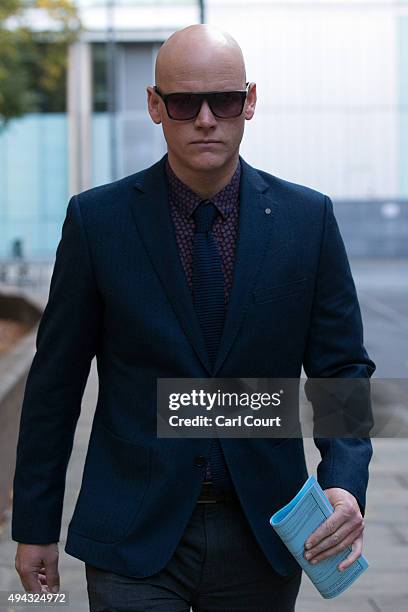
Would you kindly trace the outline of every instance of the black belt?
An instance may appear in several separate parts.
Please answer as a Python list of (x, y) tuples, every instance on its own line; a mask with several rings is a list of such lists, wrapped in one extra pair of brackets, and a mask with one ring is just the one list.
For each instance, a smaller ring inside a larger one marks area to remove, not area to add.
[(214, 491), (213, 486), (211, 481), (206, 481), (202, 483), (200, 495), (196, 503), (212, 503), (228, 501), (237, 501), (238, 499), (235, 490), (226, 491), (221, 494), (216, 494)]

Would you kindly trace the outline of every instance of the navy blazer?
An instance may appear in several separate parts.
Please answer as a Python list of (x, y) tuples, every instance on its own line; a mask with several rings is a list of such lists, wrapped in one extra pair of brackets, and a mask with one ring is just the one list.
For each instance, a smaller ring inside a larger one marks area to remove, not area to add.
[[(209, 454), (210, 438), (182, 439), (156, 438), (156, 378), (255, 377), (300, 378), (302, 365), (308, 377), (370, 377), (376, 367), (364, 349), (361, 316), (351, 272), (330, 199), (319, 192), (283, 180), (252, 167), (241, 158), (240, 215), (233, 283), (222, 337), (213, 372), (179, 256), (169, 208), (163, 158), (153, 166), (118, 181), (82, 192), (69, 202), (56, 255), (49, 296), (37, 333), (37, 349), (28, 375), (22, 409), (14, 482), (12, 538), (22, 543), (44, 544), (59, 541), (67, 466), (92, 358), (96, 355), (99, 380), (99, 391), (79, 496), (69, 525), (65, 552), (100, 568), (140, 578), (157, 572), (170, 560), (196, 504)], [(284, 576), (299, 568), (268, 522), (271, 514), (291, 499), (308, 476), (302, 439), (224, 438), (221, 442), (237, 493), (254, 535), (274, 569)], [(369, 462), (373, 451), (369, 439), (317, 438), (315, 442), (322, 456), (316, 473), (322, 488), (341, 487), (354, 494), (364, 514)]]

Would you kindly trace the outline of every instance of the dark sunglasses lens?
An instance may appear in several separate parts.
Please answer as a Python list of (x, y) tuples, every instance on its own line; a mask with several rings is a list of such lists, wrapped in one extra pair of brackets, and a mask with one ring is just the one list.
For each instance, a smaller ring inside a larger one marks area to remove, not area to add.
[[(171, 118), (181, 120), (187, 120), (196, 117), (200, 110), (203, 99), (202, 95), (178, 93), (168, 95), (167, 103), (168, 113)], [(219, 92), (208, 95), (208, 100), (212, 111), (218, 118), (230, 118), (239, 116), (242, 113), (245, 96), (238, 92)]]
[(193, 118), (198, 114), (201, 104), (201, 100), (199, 96), (197, 96), (186, 94), (171, 94), (168, 98), (167, 103), (169, 116), (174, 119), (178, 119), (180, 120)]
[(229, 92), (221, 93), (212, 94), (211, 99), (211, 107), (214, 114), (221, 118), (230, 118), (239, 116), (243, 109), (243, 104), (244, 98), (242, 94), (238, 92)]

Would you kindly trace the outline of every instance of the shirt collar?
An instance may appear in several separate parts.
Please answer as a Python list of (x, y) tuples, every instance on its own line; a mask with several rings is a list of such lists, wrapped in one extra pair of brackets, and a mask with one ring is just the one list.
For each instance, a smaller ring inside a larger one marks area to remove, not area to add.
[[(166, 158), (165, 167), (168, 182), (170, 199), (177, 207), (182, 215), (187, 218), (191, 217), (195, 209), (204, 199), (179, 179), (172, 169)], [(241, 163), (238, 161), (237, 167), (229, 183), (209, 200), (215, 204), (224, 219), (229, 215), (238, 204), (241, 169)]]

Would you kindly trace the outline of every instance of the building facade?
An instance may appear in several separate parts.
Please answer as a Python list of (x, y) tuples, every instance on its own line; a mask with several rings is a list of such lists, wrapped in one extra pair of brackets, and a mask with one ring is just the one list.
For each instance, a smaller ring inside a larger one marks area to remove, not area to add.
[[(206, 21), (230, 32), (241, 44), (247, 63), (247, 80), (257, 82), (258, 100), (255, 116), (247, 125), (240, 153), (250, 163), (293, 182), (303, 183), (329, 194), (336, 203), (345, 200), (357, 203), (346, 210), (351, 226), (355, 207), (363, 200), (391, 237), (407, 230), (408, 166), (408, 1), (383, 0), (250, 0), (206, 0)], [(153, 124), (146, 109), (146, 85), (154, 83), (154, 61), (161, 43), (174, 31), (199, 20), (199, 2), (186, 0), (77, 0), (84, 29), (78, 41), (69, 50), (66, 112), (29, 115), (14, 121), (0, 137), (0, 258), (9, 257), (14, 240), (21, 239), (27, 256), (53, 258), (70, 195), (142, 169), (157, 160), (166, 150), (160, 126)]]

